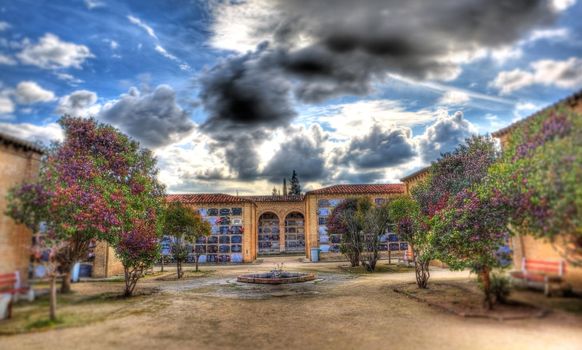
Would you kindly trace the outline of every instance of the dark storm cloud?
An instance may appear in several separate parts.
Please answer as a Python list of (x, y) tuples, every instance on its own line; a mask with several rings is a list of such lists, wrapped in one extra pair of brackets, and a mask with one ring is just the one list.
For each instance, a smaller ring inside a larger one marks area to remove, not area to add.
[[(335, 0), (331, 7), (329, 1), (319, 0), (281, 0), (276, 2), (277, 15), (273, 15), (257, 25), (257, 31), (272, 33), (273, 46), (281, 49), (285, 53), (271, 63), (280, 63), (287, 72), (300, 79), (296, 89), (297, 96), (307, 102), (320, 101), (326, 98), (342, 94), (364, 94), (370, 91), (373, 81), (384, 77), (385, 73), (394, 73), (418, 79), (453, 79), (460, 71), (459, 63), (449, 55), (471, 52), (481, 48), (495, 48), (510, 44), (535, 27), (551, 24), (557, 14), (549, 10), (548, 1), (538, 0), (496, 1), (459, 0), (431, 1), (368, 0), (355, 3), (351, 0)], [(297, 47), (298, 38), (310, 38), (310, 45)]]
[(345, 183), (374, 183), (384, 178), (384, 170), (366, 171), (356, 171), (355, 173), (351, 173), (345, 170), (343, 170), (336, 174), (333, 178), (330, 184)]
[(266, 51), (267, 47), (263, 43), (256, 51), (242, 56), (229, 58), (202, 74), (200, 78), (201, 90), (201, 100), (209, 115), (208, 120), (202, 125), (202, 129), (212, 134), (236, 131), (236, 132), (254, 130), (259, 126), (277, 127), (286, 125), (295, 114), (289, 99), (289, 83), (281, 77), (272, 61), (274, 60), (273, 55)]
[(110, 105), (106, 105), (99, 114), (99, 119), (117, 126), (122, 130), (137, 139), (147, 147), (158, 147), (167, 145), (176, 141), (193, 130), (194, 126), (187, 113), (177, 105), (175, 91), (167, 85), (160, 85), (153, 92), (142, 95), (136, 88), (131, 88), (127, 94), (123, 94), (120, 99)]
[(418, 148), (422, 161), (429, 162), (436, 160), (442, 154), (454, 150), (460, 144), (464, 143), (465, 139), (469, 137), (476, 132), (473, 126), (463, 117), (463, 113), (459, 111), (452, 116), (444, 114), (438, 117), (436, 122), (427, 128), (424, 133), (418, 137)]
[(341, 165), (351, 165), (357, 168), (361, 168), (365, 169), (396, 166), (410, 161), (416, 154), (415, 145), (411, 137), (411, 130), (399, 128), (393, 129), (384, 129), (376, 123), (370, 130), (368, 134), (360, 138), (353, 138), (346, 149), (341, 151), (335, 162)]
[[(456, 78), (461, 72), (462, 59), (482, 49), (495, 49), (512, 44), (532, 30), (553, 23), (557, 14), (551, 10), (547, 1), (538, 0), (488, 1), (475, 0), (411, 1), (389, 0), (333, 0), (274, 0), (265, 4), (271, 11), (266, 10), (255, 16), (254, 25), (248, 32), (256, 34), (257, 43), (266, 37), (270, 44), (260, 44), (257, 50), (221, 62), (200, 76), (201, 101), (209, 116), (201, 128), (216, 141), (215, 146), (225, 150), (225, 156), (229, 166), (240, 178), (249, 179), (258, 175), (259, 158), (256, 149), (274, 129), (287, 126), (296, 114), (292, 106), (291, 93), (302, 102), (312, 103), (347, 94), (362, 95), (370, 93), (376, 83), (386, 78), (388, 74), (396, 74), (415, 79), (448, 80)], [(366, 151), (364, 141), (353, 145), (355, 152), (360, 152), (361, 159), (346, 159), (347, 163), (371, 168), (378, 164), (398, 164), (413, 153), (404, 140), (396, 133), (393, 137), (394, 147), (383, 143), (378, 156), (372, 151)], [(269, 175), (280, 176), (277, 165), (291, 164), (274, 159), (265, 170)], [(303, 168), (314, 178), (322, 171), (319, 166)], [(428, 146), (423, 149), (423, 159), (433, 157)], [(284, 153), (280, 159), (287, 159), (291, 152), (279, 151)], [(389, 151), (396, 152), (396, 156), (382, 157)], [(449, 143), (441, 142), (439, 146), (446, 149)], [(299, 140), (295, 140), (297, 147), (304, 147)], [(245, 3), (231, 5), (244, 7)]]
[(212, 149), (224, 149), (226, 160), (231, 170), (235, 171), (241, 179), (251, 179), (258, 174), (259, 157), (256, 150), (257, 146), (269, 137), (269, 133), (264, 128), (274, 129), (282, 126), (286, 126), (295, 115), (289, 99), (289, 83), (282, 78), (270, 62), (274, 58), (265, 51), (266, 45), (260, 45), (256, 52), (237, 57), (227, 59), (202, 75), (200, 81), (202, 91), (200, 96), (204, 107), (209, 116), (205, 123), (201, 126), (201, 130), (211, 136), (216, 142)]
[(301, 180), (310, 181), (324, 179), (327, 175), (327, 171), (325, 166), (324, 147), (323, 143), (326, 139), (326, 137), (321, 129), (318, 125), (314, 125), (308, 131), (300, 130), (295, 135), (285, 142), (281, 144), (280, 148), (266, 166), (263, 172), (263, 176), (274, 182), (278, 183), (284, 178), (288, 178), (294, 169), (299, 175)]

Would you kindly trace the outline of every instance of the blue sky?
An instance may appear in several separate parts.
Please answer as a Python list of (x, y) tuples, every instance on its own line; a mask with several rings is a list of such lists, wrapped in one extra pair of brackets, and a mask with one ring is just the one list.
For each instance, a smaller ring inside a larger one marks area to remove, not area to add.
[(437, 158), (441, 152), (449, 151), (470, 134), (492, 132), (530, 114), (582, 88), (582, 4), (572, 0), (514, 1), (512, 5), (473, 0), (400, 5), (395, 1), (366, 0), (355, 5), (347, 0), (338, 0), (331, 9), (327, 1), (279, 0), (233, 1), (18, 1), (0, 1), (0, 131), (42, 143), (63, 137), (56, 122), (62, 113), (90, 117), (112, 124), (154, 150), (159, 160), (160, 178), (171, 192), (201, 191), (235, 193), (267, 193), (295, 168), (307, 189), (334, 183), (392, 182)]

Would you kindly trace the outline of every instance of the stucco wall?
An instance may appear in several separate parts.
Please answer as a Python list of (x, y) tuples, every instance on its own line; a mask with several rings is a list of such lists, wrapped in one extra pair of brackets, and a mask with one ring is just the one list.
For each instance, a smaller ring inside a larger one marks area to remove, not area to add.
[(30, 181), (37, 176), (40, 163), (40, 156), (38, 153), (26, 151), (21, 148), (10, 145), (0, 144), (0, 273), (10, 273), (18, 270), (25, 284), (27, 283), (30, 258), (31, 238), (31, 231), (22, 225), (18, 225), (9, 217), (4, 214), (7, 207), (7, 194), (10, 188), (20, 183)]
[(105, 242), (97, 242), (96, 246), (94, 249), (95, 259), (93, 263), (92, 277), (101, 278), (109, 277), (117, 275), (122, 275), (124, 272), (123, 266), (121, 262), (117, 257), (115, 253), (114, 249)]

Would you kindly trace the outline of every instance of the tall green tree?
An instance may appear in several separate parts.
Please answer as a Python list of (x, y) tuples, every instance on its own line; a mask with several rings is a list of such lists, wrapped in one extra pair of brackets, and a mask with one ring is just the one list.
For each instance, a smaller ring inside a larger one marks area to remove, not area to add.
[[(172, 252), (177, 264), (177, 276), (179, 279), (183, 277), (183, 272), (182, 265), (190, 253), (189, 247), (195, 244), (198, 238), (209, 235), (211, 229), (210, 224), (202, 220), (199, 214), (192, 209), (177, 201), (168, 203), (166, 210), (164, 229), (164, 233), (174, 237), (174, 241), (172, 245)], [(196, 272), (198, 269), (198, 255), (196, 255)]]
[(301, 193), (301, 187), (299, 179), (297, 174), (295, 170), (293, 170), (292, 175), (290, 182), (291, 187), (290, 190), (289, 194), (292, 195), (300, 195)]
[(380, 249), (381, 237), (385, 235), (392, 223), (390, 219), (388, 202), (378, 206), (361, 206), (360, 210), (364, 209), (362, 228), (362, 235), (363, 249), (360, 255), (361, 262), (367, 271), (371, 272), (375, 271), (377, 263), (380, 258)]
[[(399, 197), (389, 203), (389, 213), (390, 219), (394, 224), (397, 232), (401, 239), (407, 242), (412, 250), (415, 267), (415, 274), (417, 286), (423, 289), (428, 287), (428, 281), (430, 277), (429, 264), (433, 256), (431, 246), (428, 238), (429, 230), (426, 217), (421, 214), (419, 205), (415, 200), (409, 197)], [(418, 186), (423, 186), (423, 183)]]
[(368, 198), (347, 198), (332, 210), (331, 214), (328, 218), (327, 222), (327, 226), (329, 234), (336, 234), (341, 235), (342, 239), (340, 245), (340, 250), (348, 259), (352, 267), (360, 266), (361, 258), (361, 253), (363, 249), (364, 241), (362, 232), (364, 228), (365, 220), (365, 214), (372, 206), (372, 201)]

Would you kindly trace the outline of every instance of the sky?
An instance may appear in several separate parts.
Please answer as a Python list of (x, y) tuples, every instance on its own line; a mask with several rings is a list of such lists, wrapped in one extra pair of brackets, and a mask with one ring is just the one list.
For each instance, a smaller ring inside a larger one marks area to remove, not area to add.
[(47, 144), (64, 138), (57, 121), (61, 115), (92, 117), (101, 122), (111, 124), (154, 151), (160, 168), (159, 177), (170, 193), (205, 192), (268, 194), (296, 169), (305, 191), (337, 183), (392, 183), (437, 159), (473, 134), (487, 134), (508, 125), (581, 89), (582, 79), (582, 3), (571, 0), (524, 0), (502, 1), (451, 0), (434, 1), (360, 0), (273, 0), (178, 0), (156, 1), (70, 0), (0, 0), (0, 132), (35, 142)]

